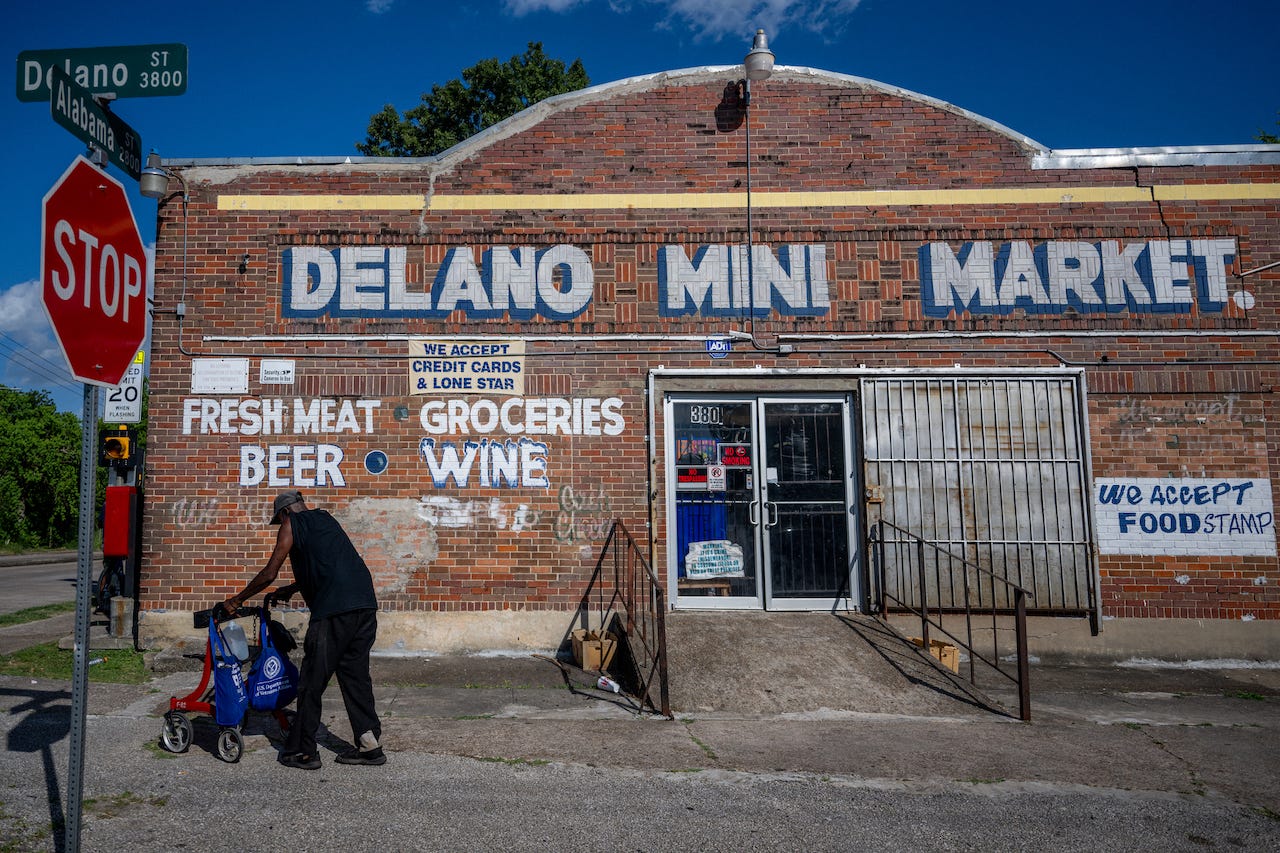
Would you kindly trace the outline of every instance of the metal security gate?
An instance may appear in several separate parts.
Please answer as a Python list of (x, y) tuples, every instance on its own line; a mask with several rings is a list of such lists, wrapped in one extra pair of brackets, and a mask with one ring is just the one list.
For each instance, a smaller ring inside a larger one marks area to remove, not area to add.
[[(1095, 595), (1086, 471), (1083, 392), (1077, 378), (938, 378), (871, 378), (860, 381), (865, 483), (870, 503), (868, 524), (880, 517), (1035, 592), (1034, 611), (1089, 614)], [(963, 608), (964, 571), (939, 564), (926, 577), (931, 599), (946, 608)], [(1013, 606), (1003, 588), (970, 579), (970, 607), (1003, 609)], [(886, 585), (896, 597), (912, 602), (918, 600), (917, 579), (900, 576), (889, 568)], [(895, 547), (906, 547), (891, 540), (885, 544), (890, 567), (910, 564), (907, 555), (895, 560)]]

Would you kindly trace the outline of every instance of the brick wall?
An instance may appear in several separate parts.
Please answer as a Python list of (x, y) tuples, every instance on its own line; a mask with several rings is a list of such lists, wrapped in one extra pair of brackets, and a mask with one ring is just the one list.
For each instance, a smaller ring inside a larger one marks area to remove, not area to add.
[[(245, 448), (288, 447), (277, 455), (291, 487), (333, 464), (343, 480), (298, 487), (345, 522), (375, 573), (384, 609), (404, 611), (572, 610), (595, 561), (609, 521), (620, 517), (641, 540), (655, 534), (656, 569), (665, 572), (661, 518), (651, 531), (648, 492), (662, 489), (662, 470), (650, 467), (645, 376), (654, 366), (707, 368), (700, 337), (741, 327), (740, 318), (662, 311), (659, 257), (663, 247), (736, 246), (746, 239), (744, 115), (730, 77), (694, 74), (643, 88), (620, 86), (565, 102), (540, 120), (518, 119), (439, 163), (308, 165), (196, 164), (180, 167), (192, 191), (186, 214), (176, 198), (160, 206), (152, 352), (142, 608), (194, 610), (234, 593), (265, 561), (275, 532), (265, 524), (271, 499), (286, 483), (245, 483)], [(922, 308), (921, 247), (982, 242), (1235, 240), (1235, 272), (1280, 260), (1277, 198), (1172, 200), (1152, 188), (1280, 184), (1280, 165), (1032, 170), (1030, 145), (959, 111), (837, 78), (781, 74), (754, 91), (751, 116), (754, 242), (773, 251), (792, 244), (825, 246), (826, 312), (757, 318), (757, 335), (844, 335), (838, 342), (800, 344), (785, 364), (740, 347), (718, 367), (1054, 367), (1061, 359), (1086, 365), (1094, 477), (1262, 478), (1275, 486), (1277, 330), (1274, 269), (1246, 282), (1257, 302), (1175, 313), (1126, 311), (927, 315)], [(295, 247), (404, 247), (404, 286), (429, 292), (454, 249), (467, 254), (479, 270), (493, 247), (579, 247), (589, 256), (594, 292), (584, 311), (570, 318), (483, 316), (462, 308), (441, 316), (289, 316), (285, 303), (285, 253)], [(477, 432), (433, 435), (465, 454), (466, 442), (534, 440), (549, 482), (536, 486), (435, 483), (423, 455), (422, 405), (434, 399), (503, 402), (501, 393), (440, 398), (410, 394), (405, 340), (454, 336), (526, 337), (524, 399), (616, 400), (625, 427), (616, 435)], [(1275, 556), (1104, 555), (1100, 557), (1102, 609), (1113, 616), (1280, 618), (1280, 577)], [(200, 392), (192, 389), (192, 358), (249, 359), (246, 391)], [(430, 197), (432, 207), (296, 204), (286, 210), (249, 198), (305, 198)], [(354, 412), (348, 423), (317, 434), (294, 433), (294, 412), (317, 401)], [(956, 190), (1054, 190), (1057, 202), (962, 201)], [(257, 375), (262, 360), (293, 360), (293, 384), (264, 386)], [(263, 435), (252, 414), (279, 400), (281, 432)], [(798, 197), (794, 193), (884, 192), (886, 202)], [(891, 194), (915, 191), (954, 193), (938, 203)], [(363, 462), (370, 451), (386, 454), (387, 470), (374, 474)], [(1074, 200), (1097, 188), (1117, 188), (1117, 200)], [(218, 401), (216, 418), (192, 417), (203, 401)], [(558, 205), (519, 202), (533, 193), (561, 197)], [(956, 336), (913, 341), (912, 333), (952, 333)], [(599, 201), (604, 193), (626, 196), (616, 207)]]

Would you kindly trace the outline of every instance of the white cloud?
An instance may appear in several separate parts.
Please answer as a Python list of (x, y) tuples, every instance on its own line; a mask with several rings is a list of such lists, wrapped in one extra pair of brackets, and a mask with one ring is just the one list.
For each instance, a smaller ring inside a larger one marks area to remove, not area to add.
[[(609, 8), (616, 13), (625, 13), (640, 2), (660, 9), (658, 26), (667, 29), (688, 29), (698, 38), (748, 37), (758, 28), (764, 28), (771, 36), (788, 29), (802, 29), (833, 37), (846, 27), (848, 16), (859, 6), (860, 0), (753, 0), (745, 3), (740, 0), (608, 0)], [(505, 9), (516, 17), (538, 12), (565, 13), (591, 0), (505, 0)]]
[(590, 0), (505, 0), (504, 4), (508, 12), (517, 17), (521, 17), (525, 15), (545, 11), (560, 13), (566, 12), (577, 6), (590, 2)]
[[(43, 305), (41, 280), (28, 280), (0, 290), (0, 384), (22, 389), (45, 389), (50, 391), (59, 407), (68, 411), (78, 411), (82, 385), (71, 377), (65, 359)], [(148, 302), (153, 298), (155, 243), (145, 244), (147, 292)], [(150, 323), (143, 346), (150, 351)]]
[(388, 11), (394, 3), (394, 0), (366, 0), (365, 4), (367, 11), (373, 14), (378, 15), (382, 14)]
[(0, 293), (0, 383), (19, 388), (50, 388), (75, 385), (68, 372), (65, 360), (42, 305), (41, 284), (37, 279), (13, 285)]
[(55, 354), (60, 353), (42, 304), (41, 283), (38, 279), (20, 283), (0, 292), (0, 332), (32, 350), (37, 355), (45, 356), (51, 351)]

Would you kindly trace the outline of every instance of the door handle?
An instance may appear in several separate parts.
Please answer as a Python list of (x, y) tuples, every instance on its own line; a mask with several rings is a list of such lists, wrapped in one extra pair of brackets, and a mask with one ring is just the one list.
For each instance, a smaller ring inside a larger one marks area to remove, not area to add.
[(779, 512), (777, 504), (769, 501), (766, 505), (767, 506), (767, 510), (771, 517), (769, 521), (766, 523), (766, 527), (771, 528), (777, 525), (779, 518)]
[(749, 519), (750, 523), (753, 527), (759, 525), (760, 521), (758, 510), (759, 510), (759, 501), (754, 500), (749, 503)]

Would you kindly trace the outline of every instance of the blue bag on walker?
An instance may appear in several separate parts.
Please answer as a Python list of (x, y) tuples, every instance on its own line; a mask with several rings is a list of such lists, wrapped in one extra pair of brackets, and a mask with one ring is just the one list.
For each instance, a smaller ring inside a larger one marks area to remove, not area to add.
[(261, 611), (260, 616), (260, 636), (261, 652), (251, 668), (247, 681), (250, 706), (256, 710), (265, 711), (281, 710), (296, 698), (299, 675), (297, 669), (288, 658), (280, 653), (272, 640), (268, 613)]
[(209, 639), (213, 669), (215, 721), (221, 726), (238, 726), (242, 721), (248, 706), (248, 700), (240, 668), (240, 661), (231, 649), (215, 619), (209, 619)]

